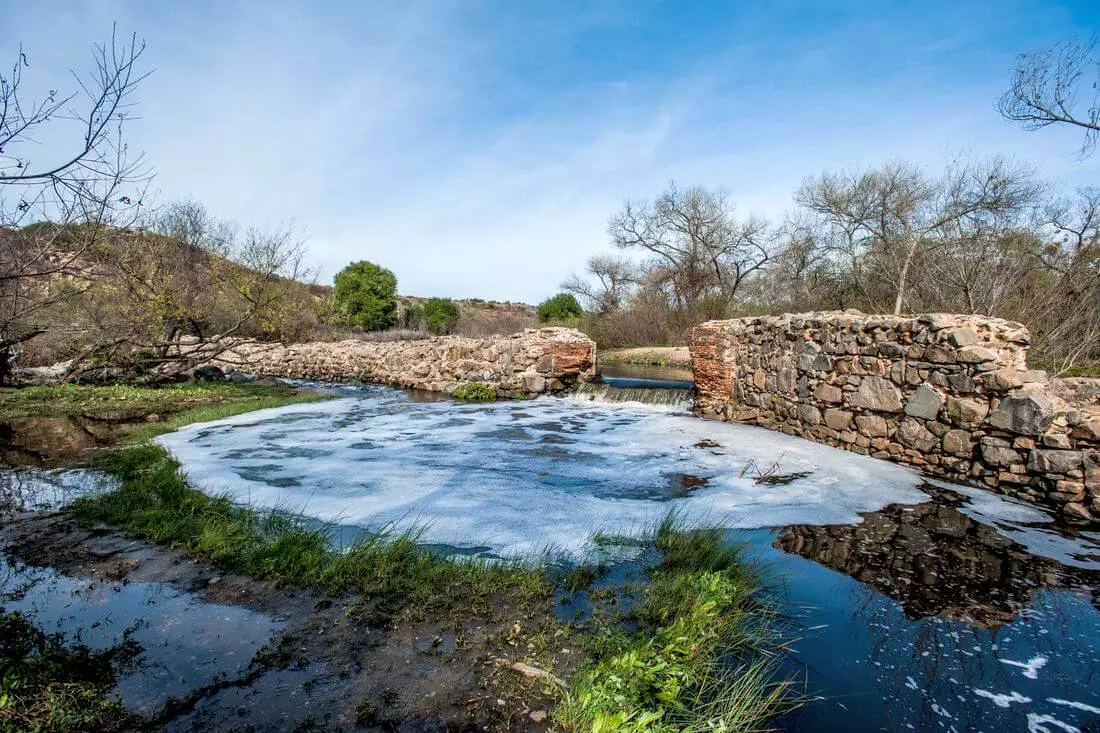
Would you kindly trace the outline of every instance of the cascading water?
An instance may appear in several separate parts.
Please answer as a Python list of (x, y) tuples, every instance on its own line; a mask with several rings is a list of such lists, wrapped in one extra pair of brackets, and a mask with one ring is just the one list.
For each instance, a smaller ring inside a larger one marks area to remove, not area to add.
[(649, 379), (640, 379), (603, 376), (600, 380), (581, 385), (575, 394), (577, 400), (610, 403), (633, 402), (667, 407), (677, 411), (687, 411), (691, 410), (694, 394), (693, 382)]

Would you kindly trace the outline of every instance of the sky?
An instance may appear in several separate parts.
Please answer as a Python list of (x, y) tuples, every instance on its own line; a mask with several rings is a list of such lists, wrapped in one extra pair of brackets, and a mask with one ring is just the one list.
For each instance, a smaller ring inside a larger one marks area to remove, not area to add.
[(994, 105), (1009, 83), (1017, 54), (1066, 39), (1100, 34), (1100, 3), (1019, 1), (830, 3), (649, 1), (541, 2), (188, 2), (1, 0), (0, 59), (14, 58), (21, 43), (30, 65), (23, 73), (27, 91), (73, 87), (67, 71), (87, 69), (93, 44), (109, 39), (113, 24), (148, 44), (141, 63), (153, 72), (140, 86), (126, 141), (156, 169), (152, 185), (157, 202), (194, 198), (219, 217), (266, 228), (292, 224), (309, 239), (309, 258), (324, 283), (349, 261), (369, 259), (395, 271), (401, 294), (539, 302), (594, 254), (608, 251), (607, 220), (628, 199), (654, 198), (669, 183), (725, 188), (743, 215), (782, 216), (803, 179), (826, 170), (855, 169), (903, 159), (938, 172), (951, 157), (1006, 155), (1066, 188), (1100, 183), (1100, 154), (1079, 160), (1080, 134), (1066, 128), (1027, 132), (1001, 118)]

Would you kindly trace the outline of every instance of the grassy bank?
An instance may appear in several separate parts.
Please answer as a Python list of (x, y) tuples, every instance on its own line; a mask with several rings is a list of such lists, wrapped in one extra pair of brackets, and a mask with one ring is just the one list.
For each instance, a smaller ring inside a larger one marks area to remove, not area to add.
[(599, 357), (601, 361), (612, 364), (622, 364), (636, 366), (664, 367), (676, 369), (691, 369), (691, 361), (688, 347), (653, 346), (648, 347), (614, 348), (600, 351)]
[(657, 551), (658, 561), (648, 569), (649, 583), (641, 591), (641, 600), (622, 617), (599, 629), (592, 638), (593, 661), (577, 675), (556, 712), (556, 720), (564, 729), (579, 731), (626, 731), (660, 733), (679, 731), (751, 731), (761, 729), (777, 712), (791, 704), (786, 685), (776, 684), (770, 612), (758, 599), (759, 580), (734, 547), (725, 543), (722, 530), (686, 527), (673, 513), (662, 522), (650, 540)]
[(194, 557), (226, 571), (334, 592), (354, 592), (385, 605), (390, 610), (398, 606), (424, 613), (446, 606), (483, 607), (496, 593), (520, 600), (548, 597), (551, 589), (543, 572), (518, 563), (490, 562), (475, 559), (451, 560), (421, 549), (416, 531), (397, 533), (384, 531), (366, 534), (343, 552), (334, 552), (329, 531), (284, 512), (260, 512), (235, 504), (225, 497), (210, 496), (188, 486), (179, 468), (165, 449), (149, 443), (116, 450), (105, 457), (101, 466), (123, 481), (118, 491), (77, 501), (69, 510), (79, 518), (107, 522), (148, 540), (184, 549)]
[(108, 385), (104, 386), (66, 385), (42, 387), (0, 388), (0, 420), (32, 418), (80, 416), (122, 421), (154, 418), (148, 422), (165, 422), (163, 432), (187, 423), (224, 417), (242, 412), (323, 398), (322, 394), (281, 385), (265, 387), (246, 384), (202, 383), (192, 382), (160, 386)]

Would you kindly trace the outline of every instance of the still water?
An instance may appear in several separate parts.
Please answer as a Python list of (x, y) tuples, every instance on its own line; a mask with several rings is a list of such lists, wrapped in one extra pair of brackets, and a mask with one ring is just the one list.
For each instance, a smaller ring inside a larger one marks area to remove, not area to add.
[(673, 507), (687, 517), (729, 527), (731, 541), (746, 543), (754, 560), (767, 567), (797, 637), (784, 667), (811, 701), (781, 724), (794, 730), (1100, 731), (1100, 617), (1096, 594), (1100, 578), (1100, 536), (1059, 532), (1045, 512), (980, 490), (929, 482), (906, 468), (755, 428), (696, 420), (671, 405), (605, 404), (583, 397), (474, 405), (419, 400), (399, 391), (372, 387), (347, 391), (330, 403), (288, 407), (190, 427), (162, 438), (196, 483), (260, 507), (290, 508), (347, 526), (412, 525), (426, 526), (426, 540), (507, 556), (551, 550), (583, 558), (593, 531), (641, 533)]
[[(354, 533), (358, 527), (422, 526), (426, 542), (509, 557), (547, 551), (582, 560), (589, 552), (592, 532), (642, 533), (673, 508), (687, 518), (728, 527), (730, 540), (747, 546), (749, 556), (768, 571), (771, 593), (790, 617), (791, 650), (782, 669), (810, 701), (779, 724), (791, 730), (1100, 731), (1100, 536), (1058, 530), (1045, 512), (980, 490), (928, 481), (906, 468), (753, 427), (707, 422), (684, 415), (681, 401), (655, 405), (601, 402), (600, 394), (471, 405), (379, 387), (340, 388), (340, 398), (324, 403), (290, 406), (192, 426), (162, 437), (196, 485), (258, 507), (296, 510)], [(5, 492), (49, 495), (53, 505), (80, 483), (68, 472), (5, 471)]]

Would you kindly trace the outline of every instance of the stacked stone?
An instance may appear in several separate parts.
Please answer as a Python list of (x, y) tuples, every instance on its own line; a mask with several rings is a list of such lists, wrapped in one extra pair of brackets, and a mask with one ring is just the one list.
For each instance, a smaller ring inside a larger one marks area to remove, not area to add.
[(446, 336), (414, 341), (377, 342), (354, 340), (303, 343), (287, 345), (242, 341), (210, 362), (228, 372), (238, 371), (277, 377), (332, 382), (358, 381), (449, 393), (462, 383), (479, 382), (493, 386), (501, 397), (513, 397), (563, 391), (595, 375), (595, 343), (577, 330), (562, 328), (527, 329), (517, 334), (480, 339)]
[[(1055, 508), (1071, 521), (1094, 522), (1100, 514), (1100, 404), (1070, 404), (1065, 387), (1051, 384), (1044, 373), (1026, 369), (1029, 334), (1022, 325), (999, 319), (965, 315), (931, 314), (906, 317), (871, 315), (848, 311), (761, 317), (708, 322), (693, 329), (691, 349), (697, 389), (696, 413), (708, 417), (753, 423), (872, 456), (905, 463), (950, 480), (980, 485)], [(1074, 395), (1098, 392), (1076, 384)]]

